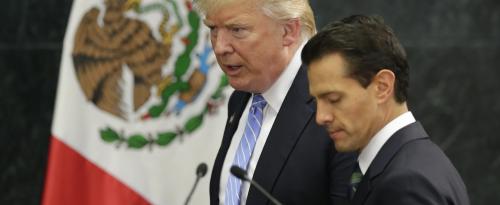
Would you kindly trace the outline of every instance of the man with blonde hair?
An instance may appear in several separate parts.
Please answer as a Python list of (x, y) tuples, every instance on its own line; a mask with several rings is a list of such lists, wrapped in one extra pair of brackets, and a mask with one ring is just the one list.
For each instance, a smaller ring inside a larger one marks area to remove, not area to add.
[(314, 122), (315, 104), (308, 91), (308, 83), (305, 69), (301, 65), (300, 53), (305, 43), (316, 31), (313, 13), (307, 0), (194, 0), (195, 7), (205, 17), (204, 22), (210, 29), (210, 37), (218, 63), (227, 76), (230, 84), (235, 90), (229, 101), (228, 118), (221, 145), (213, 167), (210, 185), (210, 204), (268, 204), (269, 200), (254, 187), (230, 174), (230, 167), (237, 166), (247, 171), (248, 177), (259, 183), (283, 204), (339, 204), (347, 198), (349, 178), (355, 159), (353, 154), (337, 153), (327, 133)]

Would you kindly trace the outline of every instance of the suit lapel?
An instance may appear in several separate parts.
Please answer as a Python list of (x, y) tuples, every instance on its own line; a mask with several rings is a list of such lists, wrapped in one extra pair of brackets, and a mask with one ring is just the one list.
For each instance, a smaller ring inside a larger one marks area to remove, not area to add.
[(222, 141), (221, 146), (219, 150), (214, 164), (210, 182), (211, 200), (211, 204), (219, 204), (218, 198), (219, 192), (220, 179), (220, 175), (224, 161), (232, 139), (235, 132), (238, 126), (241, 116), (248, 101), (252, 94), (239, 91), (235, 91), (232, 95), (229, 101), (228, 106), (228, 118), (226, 124)]
[[(312, 108), (309, 104), (313, 104), (312, 99), (309, 95), (308, 89), (307, 78), (305, 69), (300, 68), (275, 120), (257, 165), (253, 178), (256, 181), (261, 184), (263, 188), (271, 192), (290, 154), (298, 140), (302, 131), (306, 125), (311, 119), (314, 113)], [(247, 204), (265, 204), (268, 199), (252, 186), (249, 191), (247, 200)]]
[(422, 126), (419, 122), (415, 122), (406, 126), (399, 130), (395, 133), (389, 139), (382, 147), (372, 162), (370, 166), (358, 187), (358, 189), (353, 199), (353, 204), (363, 204), (366, 199), (370, 193), (372, 189), (372, 183), (374, 179), (378, 176), (383, 173), (385, 169), (392, 159), (396, 154), (403, 146), (411, 141), (424, 138), (428, 138), (428, 135), (425, 131)]

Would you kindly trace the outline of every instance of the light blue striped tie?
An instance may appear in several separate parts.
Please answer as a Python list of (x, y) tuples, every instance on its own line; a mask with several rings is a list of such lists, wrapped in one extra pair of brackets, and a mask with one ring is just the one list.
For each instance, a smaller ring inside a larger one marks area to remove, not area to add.
[[(247, 171), (247, 166), (251, 155), (252, 155), (255, 144), (260, 132), (261, 127), (263, 118), (263, 110), (266, 104), (266, 102), (260, 94), (256, 94), (253, 98), (252, 103), (248, 117), (243, 136), (238, 147), (233, 163), (233, 165), (239, 166), (239, 167)], [(230, 175), (228, 182), (226, 186), (225, 197), (225, 205), (239, 205), (240, 203), (241, 189), (242, 181), (234, 176)]]

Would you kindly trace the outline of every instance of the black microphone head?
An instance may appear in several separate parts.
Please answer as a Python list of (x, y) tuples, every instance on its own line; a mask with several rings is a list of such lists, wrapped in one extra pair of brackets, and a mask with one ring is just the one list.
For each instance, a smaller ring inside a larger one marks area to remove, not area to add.
[(199, 164), (196, 170), (196, 175), (200, 177), (203, 177), (207, 172), (207, 168), (208, 170), (207, 164), (202, 162), (202, 163)]
[(242, 180), (248, 180), (246, 171), (239, 167), (235, 165), (233, 165), (230, 170), (231, 173), (238, 178)]

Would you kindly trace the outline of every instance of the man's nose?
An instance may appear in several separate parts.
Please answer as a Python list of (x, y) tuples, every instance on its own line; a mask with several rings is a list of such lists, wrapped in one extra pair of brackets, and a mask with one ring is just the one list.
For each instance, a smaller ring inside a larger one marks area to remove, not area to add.
[(233, 50), (231, 42), (231, 37), (224, 32), (225, 31), (219, 31), (215, 37), (213, 38), (212, 42), (214, 50), (214, 53), (217, 55), (224, 55), (233, 52)]
[(327, 111), (325, 107), (320, 104), (322, 103), (318, 103), (317, 105), (316, 120), (317, 124), (322, 125), (326, 125), (332, 123), (334, 119), (332, 114)]

